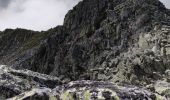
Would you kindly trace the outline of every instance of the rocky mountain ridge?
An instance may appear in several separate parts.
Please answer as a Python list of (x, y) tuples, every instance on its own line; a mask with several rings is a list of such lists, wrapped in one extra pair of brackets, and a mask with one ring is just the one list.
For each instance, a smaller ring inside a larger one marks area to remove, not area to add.
[[(156, 31), (163, 31), (162, 29), (154, 30), (157, 27), (161, 27), (168, 26), (169, 21), (169, 10), (164, 7), (162, 3), (157, 0), (154, 3), (149, 0), (118, 0), (120, 1), (112, 0), (86, 0), (81, 2), (72, 10), (66, 15), (64, 25), (58, 28), (54, 34), (44, 41), (40, 46), (33, 57), (27, 61), (18, 66), (22, 68), (26, 66), (31, 70), (60, 77), (65, 77), (70, 80), (85, 79), (89, 79), (91, 80), (96, 79), (95, 75), (90, 75), (90, 73), (95, 74), (95, 69), (102, 69), (109, 68), (109, 69), (113, 68), (112, 74), (122, 66), (119, 62), (118, 58), (122, 59), (125, 56), (120, 54), (127, 54), (130, 49), (137, 49), (137, 50), (142, 48), (147, 49), (152, 49), (156, 42), (152, 40), (153, 44), (148, 46), (150, 48), (145, 48), (141, 43), (140, 34), (146, 34), (152, 32), (157, 35)], [(110, 65), (106, 64), (111, 61), (112, 61)], [(121, 69), (125, 68), (124, 65)], [(26, 62), (32, 62), (29, 64)], [(142, 51), (139, 50), (139, 52), (144, 52)], [(115, 76), (114, 74), (110, 76)], [(115, 61), (112, 60), (115, 58)], [(168, 27), (166, 28), (168, 31)], [(126, 55), (128, 56), (132, 54)]]
[[(165, 8), (165, 6), (158, 0), (134, 0), (83, 0), (71, 10), (67, 14), (63, 25), (49, 30), (45, 32), (35, 32), (27, 30), (7, 30), (0, 33), (0, 62), (9, 66), (13, 69), (23, 72), (25, 69), (37, 72), (48, 75), (58, 77), (62, 84), (66, 84), (72, 81), (81, 80), (75, 84), (79, 85), (90, 82), (90, 84), (97, 84), (94, 82), (100, 82), (104, 81), (113, 82), (114, 84), (127, 85), (133, 85), (144, 88), (148, 87), (147, 89), (148, 93), (157, 94), (155, 97), (167, 96), (163, 99), (169, 98), (169, 86), (170, 78), (169, 80), (170, 72), (170, 10)], [(155, 88), (155, 84), (163, 88), (159, 89)], [(70, 93), (76, 93), (78, 92), (70, 90)], [(92, 80), (90, 81), (80, 81), (82, 80)], [(111, 87), (115, 87), (112, 83)], [(102, 85), (102, 89), (106, 86)], [(137, 97), (141, 99), (139, 94)], [(34, 91), (33, 95), (37, 93)], [(5, 40), (11, 40), (8, 42)], [(60, 97), (62, 93), (58, 95)], [(113, 89), (112, 91), (117, 91)]]

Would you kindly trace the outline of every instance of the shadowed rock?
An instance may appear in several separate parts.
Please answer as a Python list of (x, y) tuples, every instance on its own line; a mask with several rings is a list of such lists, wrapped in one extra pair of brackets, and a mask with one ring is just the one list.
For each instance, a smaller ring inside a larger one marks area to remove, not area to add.
[(0, 97), (2, 97), (7, 98), (12, 97), (21, 93), (33, 89), (31, 88), (46, 87), (53, 88), (61, 84), (61, 82), (58, 78), (51, 76), (50, 76), (43, 74), (39, 74), (39, 73), (27, 70), (15, 70), (6, 66), (2, 65), (0, 67), (0, 93), (1, 91)]
[[(165, 6), (158, 0), (132, 0), (83, 0), (71, 10), (68, 13), (65, 18), (63, 25), (56, 27), (45, 32), (36, 32), (19, 29), (0, 32), (0, 62), (12, 66), (12, 68), (4, 67), (1, 68), (2, 88), (6, 92), (2, 92), (5, 97), (10, 97), (23, 92), (25, 93), (16, 98), (34, 98), (38, 99), (42, 98), (47, 99), (51, 98), (54, 99), (63, 99), (68, 98), (73, 99), (82, 98), (113, 99), (139, 99), (143, 100), (148, 99), (155, 99), (160, 97), (160, 100), (164, 100), (163, 96), (169, 99), (169, 93), (170, 71), (170, 10), (165, 8)], [(92, 80), (90, 81), (75, 81), (77, 80)], [(112, 82), (119, 85), (117, 86), (108, 82)], [(142, 88), (144, 87), (150, 89), (148, 90)], [(24, 91), (28, 91), (32, 89), (29, 93)], [(39, 95), (44, 93), (46, 95)], [(46, 87), (44, 88), (38, 88), (40, 87)], [(55, 87), (55, 89), (50, 89)], [(8, 93), (8, 95), (3, 93)]]

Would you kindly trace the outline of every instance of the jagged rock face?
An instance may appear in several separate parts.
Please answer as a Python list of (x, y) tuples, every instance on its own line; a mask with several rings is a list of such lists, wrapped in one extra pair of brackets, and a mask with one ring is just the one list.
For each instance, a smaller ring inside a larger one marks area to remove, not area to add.
[[(41, 36), (33, 47), (33, 49), (26, 45), (21, 43), (18, 47), (22, 47), (23, 46), (27, 48), (22, 54), (14, 58), (19, 58), (11, 61), (15, 62), (11, 64), (15, 69), (27, 69), (41, 73), (56, 76), (64, 83), (67, 83), (74, 80), (89, 80), (90, 84), (83, 81), (78, 81), (77, 88), (82, 89), (78, 86), (85, 85), (87, 90), (93, 93), (93, 89), (98, 87), (103, 92), (99, 94), (109, 95), (104, 93), (102, 88), (107, 87), (107, 83), (97, 82), (96, 84), (94, 80), (99, 81), (109, 81), (121, 84), (128, 84), (147, 87), (153, 91), (150, 96), (150, 92), (146, 92), (147, 98), (155, 99), (154, 92), (158, 92), (161, 96), (170, 95), (163, 92), (168, 91), (168, 83), (161, 83), (160, 85), (158, 80), (164, 80), (164, 82), (170, 82), (169, 76), (170, 62), (170, 10), (166, 9), (162, 3), (158, 0), (137, 0), (84, 0), (69, 11), (65, 18), (64, 25), (57, 27), (46, 32), (38, 33), (41, 34), (45, 34), (45, 36)], [(114, 88), (111, 93), (116, 92), (119, 98), (122, 99), (123, 97), (119, 96), (120, 94), (131, 95), (133, 100), (133, 95), (130, 91), (122, 92), (126, 90), (120, 87), (117, 92)], [(59, 98), (63, 96), (60, 89), (68, 90), (66, 88), (74, 89), (68, 85), (58, 86)], [(40, 91), (35, 89), (36, 90), (30, 91), (33, 97), (37, 97), (36, 91)], [(137, 98), (144, 99), (145, 95), (140, 95), (143, 90), (141, 90)], [(47, 87), (54, 86), (53, 82), (49, 84), (45, 83)], [(156, 89), (157, 85), (163, 87), (163, 90), (159, 91), (161, 89)], [(0, 36), (0, 41), (4, 39), (1, 31)], [(102, 84), (104, 85), (97, 85), (95, 88), (88, 85)], [(66, 96), (72, 98), (72, 94), (66, 93)], [(84, 92), (81, 91), (73, 91), (75, 94)], [(19, 38), (15, 38), (10, 42), (14, 42)], [(129, 87), (124, 86), (128, 91)], [(49, 98), (48, 95), (42, 98)], [(35, 36), (30, 36), (31, 40)], [(8, 58), (8, 54), (3, 55)], [(116, 87), (109, 83), (111, 87)], [(19, 42), (25, 42), (23, 39)], [(46, 90), (53, 91), (50, 88)], [(88, 96), (93, 94), (87, 93)], [(9, 39), (13, 37), (7, 36)], [(41, 82), (36, 83), (41, 85)], [(3, 45), (1, 48), (5, 48)], [(14, 48), (11, 46), (6, 46), (9, 47)], [(11, 59), (13, 59), (9, 53)], [(26, 42), (31, 43), (27, 40)], [(19, 74), (14, 74), (18, 76)]]
[[(143, 82), (148, 84), (150, 79), (155, 80), (162, 78), (160, 77), (154, 78), (156, 73), (157, 77), (159, 74), (163, 74), (169, 65), (169, 61), (163, 56), (159, 55), (154, 51), (157, 49), (157, 45), (161, 45), (161, 43), (165, 40), (157, 38), (156, 40), (152, 41), (145, 40), (146, 38), (153, 37), (159, 37), (159, 32), (162, 37), (164, 37), (163, 35), (169, 36), (169, 31), (167, 31), (167, 34), (161, 33), (165, 30), (159, 29), (159, 27), (163, 28), (164, 25), (169, 26), (170, 20), (170, 11), (164, 7), (162, 3), (157, 0), (153, 2), (150, 0), (84, 0), (77, 5), (73, 10), (69, 11), (65, 18), (64, 25), (56, 28), (56, 31), (52, 33), (50, 37), (41, 43), (40, 47), (36, 50), (35, 54), (29, 59), (18, 64), (19, 68), (25, 68), (43, 73), (57, 76), (66, 81), (73, 80), (81, 79), (102, 80), (111, 80), (115, 82), (127, 82), (133, 84), (137, 84)], [(165, 44), (159, 48), (162, 48), (162, 51), (166, 51), (166, 55), (170, 54), (169, 53), (169, 47)], [(133, 82), (136, 78), (138, 82)], [(162, 42), (159, 43), (157, 42), (161, 40)], [(170, 29), (166, 27), (165, 29)]]

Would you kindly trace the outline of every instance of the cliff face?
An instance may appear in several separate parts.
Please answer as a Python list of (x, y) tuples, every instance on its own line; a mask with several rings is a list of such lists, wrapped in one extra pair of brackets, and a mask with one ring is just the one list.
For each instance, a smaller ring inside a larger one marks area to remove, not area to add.
[[(44, 41), (36, 51), (32, 58), (18, 64), (19, 68), (24, 68), (27, 66), (26, 68), (43, 73), (57, 76), (62, 78), (66, 78), (66, 80), (89, 79), (94, 80), (105, 80), (124, 81), (129, 83), (129, 80), (133, 80), (133, 77), (136, 77), (136, 79), (140, 79), (142, 75), (151, 78), (155, 75), (149, 72), (157, 72), (162, 74), (166, 70), (169, 65), (167, 64), (168, 58), (165, 62), (165, 57), (153, 52), (152, 48), (158, 47), (160, 52), (169, 43), (161, 44), (169, 35), (169, 27), (168, 27), (170, 19), (169, 15), (170, 15), (169, 10), (165, 8), (163, 4), (157, 0), (153, 2), (150, 0), (85, 0), (76, 5), (73, 10), (69, 11), (65, 18), (64, 25), (56, 28), (56, 31), (48, 38)], [(147, 36), (151, 41), (145, 40)], [(161, 62), (156, 62), (158, 57)], [(155, 57), (156, 61), (153, 60)], [(163, 32), (166, 30), (168, 32)], [(159, 65), (161, 65), (158, 70)], [(152, 55), (153, 57), (149, 57)]]
[[(57, 76), (63, 83), (67, 83), (71, 81), (79, 80), (103, 81), (108, 81), (120, 84), (127, 84), (148, 87), (154, 94), (156, 89), (153, 85), (157, 83), (160, 79), (169, 82), (170, 70), (170, 10), (166, 9), (162, 3), (158, 0), (134, 0), (82, 0), (79, 4), (69, 11), (65, 18), (64, 24), (46, 32), (36, 32), (24, 30), (20, 30), (22, 34), (16, 30), (7, 30), (0, 33), (0, 49), (0, 61), (4, 63), (3, 60), (5, 60), (5, 64), (11, 65), (13, 68), (20, 69), (26, 69), (49, 75)], [(162, 96), (166, 94), (161, 92), (158, 90)], [(9, 39), (11, 41), (4, 42)], [(11, 64), (7, 61), (13, 62)], [(84, 84), (84, 81), (81, 83)]]

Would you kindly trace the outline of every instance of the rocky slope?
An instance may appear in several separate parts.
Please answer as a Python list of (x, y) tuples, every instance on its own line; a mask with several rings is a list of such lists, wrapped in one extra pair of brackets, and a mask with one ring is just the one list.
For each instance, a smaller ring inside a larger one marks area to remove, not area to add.
[(41, 43), (44, 40), (49, 36), (56, 31), (56, 28), (49, 29), (48, 31), (40, 31), (42, 32), (35, 31), (24, 29), (16, 28), (18, 29), (7, 29), (1, 32), (0, 33), (0, 64), (7, 65), (14, 65), (14, 62), (18, 61), (18, 63), (30, 58), (34, 53)]
[(92, 81), (94, 82), (88, 81), (74, 81), (76, 82), (71, 82), (68, 84), (61, 86), (59, 86), (51, 90), (46, 88), (38, 89), (34, 89), (28, 92), (26, 92), (18, 96), (12, 98), (7, 100), (29, 99), (31, 98), (36, 99), (45, 99), (45, 98), (48, 100), (48, 99), (53, 100), (157, 100), (155, 99), (160, 100), (167, 99), (164, 97), (162, 97), (157, 94), (152, 93), (144, 89), (136, 87), (128, 86), (119, 86), (112, 83), (106, 82), (102, 82)]
[[(6, 64), (22, 72), (23, 68), (44, 74), (46, 74), (57, 77), (63, 84), (71, 81), (82, 80), (92, 80), (87, 82), (94, 85), (101, 81), (101, 89), (105, 88), (107, 83), (102, 83), (102, 81), (114, 82), (110, 86), (115, 88), (114, 84), (118, 84), (127, 88), (125, 85), (134, 85), (141, 88), (137, 89), (142, 93), (142, 89), (147, 87), (146, 92), (147, 98), (150, 98), (154, 100), (148, 93), (162, 95), (168, 98), (169, 94), (170, 70), (170, 10), (165, 8), (165, 6), (158, 0), (133, 0), (82, 0), (79, 4), (69, 11), (65, 18), (64, 24), (53, 29), (51, 29), (45, 32), (35, 32), (21, 29), (17, 30), (7, 30), (0, 33), (0, 61), (2, 64)], [(118, 88), (119, 92), (114, 89), (112, 91), (116, 92), (119, 98), (124, 99), (118, 95), (121, 93), (126, 95), (123, 88)], [(78, 89), (80, 84), (86, 84), (86, 81), (78, 81), (77, 86)], [(141, 94), (142, 96), (136, 96), (139, 98), (145, 98), (145, 94)], [(127, 92), (128, 95), (132, 95), (133, 100), (133, 93)], [(32, 95), (36, 94), (37, 89), (32, 91), (34, 91)], [(64, 89), (61, 85), (58, 88)], [(63, 94), (59, 93), (59, 97)], [(157, 86), (162, 87), (157, 89)], [(10, 40), (7, 43), (6, 40)], [(74, 91), (76, 94), (78, 91)], [(53, 89), (49, 91), (54, 91)], [(92, 90), (86, 89), (90, 91)]]
[(39, 32), (23, 29), (14, 29), (16, 30), (10, 29), (6, 29), (6, 30), (0, 33), (0, 64), (10, 64), (8, 65), (14, 64), (12, 63), (16, 61), (15, 60), (19, 58), (23, 55), (27, 55), (26, 56), (25, 58), (29, 57), (33, 51), (30, 50), (28, 54), (27, 51), (28, 49), (32, 49), (38, 45), (39, 45), (41, 40), (45, 39), (45, 36), (47, 36), (47, 32)]
[[(65, 18), (64, 25), (57, 28), (55, 32), (49, 37), (41, 43), (40, 47), (36, 50), (34, 55), (29, 59), (28, 59), (16, 65), (20, 68), (25, 68), (42, 73), (48, 74), (63, 78), (67, 78), (67, 80), (87, 79), (94, 80), (111, 80), (115, 82), (127, 82), (131, 84), (136, 83), (131, 81), (133, 80), (146, 82), (149, 78), (154, 79), (155, 74), (154, 76), (153, 72), (157, 74), (164, 74), (165, 70), (168, 69), (169, 63), (169, 59), (163, 56), (168, 56), (169, 49), (168, 45), (169, 41), (169, 35), (170, 11), (164, 7), (162, 3), (157, 0), (153, 2), (150, 0), (84, 0), (77, 5), (73, 10), (69, 11)], [(154, 50), (162, 52), (161, 50), (165, 51), (164, 54), (158, 53)], [(144, 40), (148, 38), (150, 40)]]
[(157, 81), (153, 86), (149, 85), (146, 87), (138, 87), (130, 85), (126, 85), (116, 84), (111, 82), (105, 81), (85, 81), (85, 80), (70, 82), (66, 84), (56, 77), (51, 76), (27, 70), (16, 70), (3, 65), (1, 65), (0, 68), (0, 93), (1, 91), (0, 98), (2, 100), (8, 98), (8, 100), (38, 100), (42, 99), (43, 100), (137, 100), (135, 99), (142, 100), (167, 100), (170, 96), (170, 83), (168, 83), (164, 81)]

